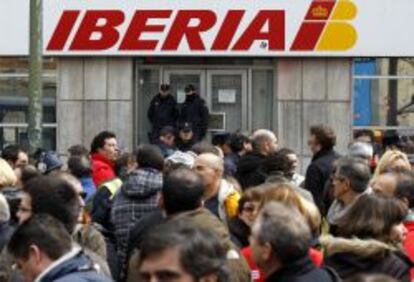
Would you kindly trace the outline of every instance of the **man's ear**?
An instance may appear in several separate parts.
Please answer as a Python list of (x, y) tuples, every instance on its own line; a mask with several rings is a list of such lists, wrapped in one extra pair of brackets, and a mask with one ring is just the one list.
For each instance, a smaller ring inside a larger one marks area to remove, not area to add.
[(218, 278), (216, 274), (209, 274), (204, 276), (198, 281), (203, 282), (218, 282)]
[(35, 245), (31, 245), (29, 249), (29, 259), (30, 259), (37, 265), (39, 265), (41, 263), (43, 255), (39, 248)]
[(270, 261), (272, 258), (272, 248), (270, 244), (271, 243), (264, 243), (266, 244), (262, 245), (261, 256), (264, 261)]

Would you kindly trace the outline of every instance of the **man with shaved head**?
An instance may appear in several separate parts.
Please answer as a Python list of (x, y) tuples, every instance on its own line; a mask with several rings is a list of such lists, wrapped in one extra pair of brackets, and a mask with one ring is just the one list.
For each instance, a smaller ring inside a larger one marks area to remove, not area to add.
[(238, 202), (240, 198), (240, 194), (236, 190), (231, 183), (223, 179), (224, 163), (222, 159), (216, 155), (210, 153), (206, 153), (198, 156), (195, 161), (194, 168), (195, 172), (201, 177), (204, 185), (204, 206), (223, 221), (236, 215), (237, 212)]
[(243, 189), (247, 189), (251, 187), (259, 185), (265, 182), (266, 177), (262, 170), (262, 167), (265, 157), (277, 151), (278, 145), (278, 139), (272, 131), (264, 129), (260, 129), (255, 131), (251, 137), (253, 151), (246, 154), (240, 159), (237, 166), (237, 170), (236, 177)]

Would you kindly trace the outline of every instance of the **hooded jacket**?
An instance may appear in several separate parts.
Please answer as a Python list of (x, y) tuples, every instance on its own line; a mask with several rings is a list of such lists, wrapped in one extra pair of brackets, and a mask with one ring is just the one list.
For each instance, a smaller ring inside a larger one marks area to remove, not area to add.
[(98, 274), (91, 260), (79, 249), (73, 250), (56, 261), (37, 278), (34, 282), (47, 282), (51, 281), (60, 282), (106, 282), (111, 280), (105, 277)]
[(262, 167), (265, 157), (265, 156), (259, 153), (255, 152), (251, 152), (241, 157), (237, 165), (236, 179), (238, 180), (242, 188), (245, 189), (255, 186), (259, 185), (265, 182), (266, 176), (262, 171)]
[(119, 261), (124, 261), (126, 254), (130, 230), (134, 225), (136, 221), (145, 215), (157, 210), (158, 206), (158, 195), (162, 188), (162, 174), (160, 171), (150, 168), (136, 169), (128, 175), (123, 185), (114, 198), (111, 214), (111, 221), (115, 229), (115, 236), (117, 240), (118, 255), (121, 260)]
[(410, 281), (410, 271), (411, 263), (408, 258), (393, 247), (380, 241), (369, 239), (364, 240), (356, 238), (349, 239), (343, 238), (328, 237), (320, 237), (320, 242), (326, 253), (324, 263), (334, 269), (342, 279), (346, 279), (358, 273), (365, 273), (369, 274), (374, 273), (384, 274), (393, 277), (399, 281)]

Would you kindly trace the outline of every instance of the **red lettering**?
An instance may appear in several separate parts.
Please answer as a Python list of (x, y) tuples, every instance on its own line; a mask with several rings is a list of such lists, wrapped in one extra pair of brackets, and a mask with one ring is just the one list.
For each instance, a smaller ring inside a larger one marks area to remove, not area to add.
[[(120, 36), (118, 31), (116, 28), (124, 22), (125, 17), (123, 12), (118, 10), (96, 10), (92, 11), (88, 11), (82, 21), (79, 29), (71, 45), (70, 50), (104, 50), (113, 47), (118, 41)], [(93, 33), (98, 33), (102, 36), (98, 39), (91, 39)], [(105, 20), (104, 24), (98, 26), (98, 20)]]
[(173, 10), (147, 10), (145, 11), (136, 11), (134, 16), (123, 40), (120, 46), (120, 50), (153, 50), (157, 47), (158, 40), (141, 40), (140, 38), (142, 33), (147, 32), (160, 32), (164, 31), (166, 25), (151, 25), (147, 24), (148, 20), (152, 18), (160, 19), (165, 18), (169, 18)]
[(64, 47), (69, 37), (75, 23), (78, 18), (80, 11), (78, 10), (70, 10), (68, 11), (64, 11), (54, 32), (53, 33), (52, 37), (49, 42), (47, 48), (47, 50), (62, 50)]
[[(266, 11), (260, 11), (242, 35), (234, 46), (232, 50), (241, 51), (245, 51), (249, 50), (254, 41), (259, 40), (267, 40), (268, 42), (269, 51), (284, 50), (285, 42), (285, 12), (278, 10), (268, 10)], [(264, 32), (261, 31), (267, 22), (268, 24), (268, 30)]]
[(230, 10), (227, 14), (224, 20), (216, 37), (212, 46), (212, 50), (226, 50), (228, 49), (235, 34), (240, 24), (242, 18), (245, 12), (244, 10)]
[[(161, 50), (177, 50), (183, 38), (186, 37), (190, 50), (206, 50), (202, 39), (200, 33), (208, 30), (213, 27), (216, 22), (216, 16), (214, 12), (209, 10), (186, 10), (184, 11), (179, 11), (174, 21), (163, 45)], [(198, 25), (194, 26), (189, 26), (191, 19), (198, 19), (199, 21)]]

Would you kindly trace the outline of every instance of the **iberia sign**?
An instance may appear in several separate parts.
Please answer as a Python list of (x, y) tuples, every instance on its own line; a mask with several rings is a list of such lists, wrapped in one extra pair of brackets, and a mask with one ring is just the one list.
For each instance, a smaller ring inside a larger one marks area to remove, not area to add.
[[(405, 30), (413, 24), (414, 1), (398, 0), (251, 0), (157, 0), (148, 1), (126, 0), (121, 1), (109, 0), (44, 0), (44, 55), (64, 56), (71, 55), (114, 55), (137, 56), (141, 55), (178, 56), (414, 56), (413, 40)], [(0, 45), (0, 55), (22, 55), (27, 54), (29, 34), (10, 36), (11, 30), (6, 27), (11, 25), (1, 22), (5, 18), (13, 22), (18, 26), (29, 21), (21, 19), (24, 9), (28, 13), (28, 0), (2, 0), (0, 4), (0, 34), (6, 43)], [(14, 15), (6, 10), (15, 9), (18, 15)]]

